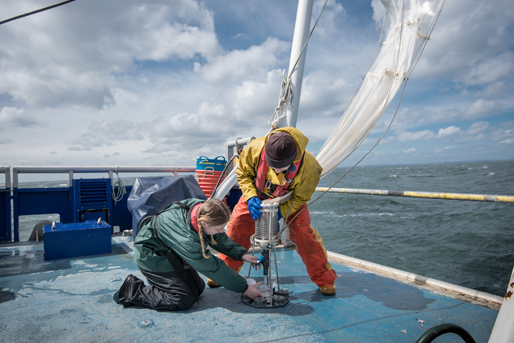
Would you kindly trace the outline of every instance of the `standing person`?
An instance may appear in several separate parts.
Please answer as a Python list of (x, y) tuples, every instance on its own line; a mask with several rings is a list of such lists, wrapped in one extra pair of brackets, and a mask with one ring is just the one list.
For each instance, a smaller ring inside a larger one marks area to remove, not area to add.
[(224, 232), (224, 227), (230, 219), (230, 209), (217, 198), (206, 201), (195, 199), (188, 199), (181, 202), (176, 202), (145, 222), (134, 241), (134, 260), (149, 283), (146, 287), (143, 281), (132, 275), (128, 275), (119, 291), (112, 297), (116, 302), (126, 307), (134, 305), (159, 310), (183, 310), (191, 307), (203, 291), (206, 285), (197, 272), (203, 274), (232, 291), (245, 294), (253, 299), (261, 295), (257, 288), (261, 283), (248, 286), (246, 280), (223, 262), (206, 250), (206, 244), (238, 261), (256, 264), (259, 258), (246, 254), (245, 248), (236, 244)]
[[(294, 127), (287, 127), (272, 131), (266, 136), (252, 141), (243, 151), (236, 171), (238, 183), (242, 191), (242, 196), (233, 211), (233, 215), (228, 227), (227, 235), (233, 240), (244, 247), (248, 251), (251, 245), (250, 240), (251, 235), (255, 233), (255, 220), (260, 217), (261, 200), (283, 195), (290, 191), (294, 191), (292, 198), (279, 206), (279, 219), (288, 215), (287, 220), (289, 227), (291, 241), (296, 244), (297, 250), (303, 261), (311, 280), (320, 288), (321, 293), (328, 295), (335, 295), (336, 289), (334, 282), (337, 277), (327, 258), (327, 254), (318, 231), (310, 226), (310, 215), (306, 204), (310, 199), (320, 179), (322, 168), (312, 154), (305, 150), (309, 139)], [(234, 270), (240, 270), (244, 262), (235, 260), (228, 255), (220, 254), (220, 258)], [(212, 287), (217, 287), (215, 280), (207, 280), (207, 284)]]

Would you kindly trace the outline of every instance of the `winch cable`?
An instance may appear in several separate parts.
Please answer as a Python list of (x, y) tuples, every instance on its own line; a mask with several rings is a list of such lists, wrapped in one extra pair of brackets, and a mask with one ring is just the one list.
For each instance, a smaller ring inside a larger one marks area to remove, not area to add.
[(268, 124), (274, 129), (279, 128), (279, 121), (286, 116), (285, 113), (285, 106), (287, 102), (292, 100), (294, 96), (291, 87), (291, 76), (304, 52), (312, 35), (317, 24), (327, 4), (328, 0), (326, 0), (315, 23), (312, 28), (308, 37), (295, 63), (289, 72), (289, 74), (286, 78), (286, 72), (284, 69), (284, 77), (281, 86), (279, 97), (279, 105), (276, 107), (274, 112), (268, 120)]
[(54, 8), (64, 5), (68, 3), (76, 1), (77, 0), (68, 0), (60, 3), (56, 4), (43, 8), (30, 12), (20, 15), (4, 20), (0, 21), (0, 25), (5, 24), (5, 23), (19, 19), (35, 14)]

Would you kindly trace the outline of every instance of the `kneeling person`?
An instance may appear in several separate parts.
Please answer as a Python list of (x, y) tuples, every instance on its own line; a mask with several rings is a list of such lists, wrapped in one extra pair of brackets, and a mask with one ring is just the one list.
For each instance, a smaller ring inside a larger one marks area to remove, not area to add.
[(132, 275), (128, 276), (118, 292), (113, 296), (116, 302), (126, 307), (132, 305), (160, 310), (183, 310), (192, 306), (206, 287), (198, 272), (215, 281), (226, 288), (235, 292), (244, 293), (253, 299), (261, 295), (257, 288), (261, 283), (248, 286), (246, 280), (221, 260), (211, 254), (205, 247), (208, 245), (238, 261), (244, 261), (254, 264), (258, 263), (258, 257), (247, 255), (245, 248), (237, 244), (224, 233), (224, 228), (230, 219), (230, 209), (218, 199), (212, 199), (205, 202), (197, 199), (189, 199), (173, 204), (146, 222), (138, 233), (134, 243), (134, 259), (142, 273), (148, 279), (149, 285), (145, 286), (143, 281)]

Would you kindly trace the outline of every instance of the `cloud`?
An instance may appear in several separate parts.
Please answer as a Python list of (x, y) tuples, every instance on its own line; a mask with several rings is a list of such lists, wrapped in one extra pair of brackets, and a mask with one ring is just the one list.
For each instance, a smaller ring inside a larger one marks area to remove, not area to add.
[(433, 151), (437, 154), (451, 152), (455, 150), (456, 148), (453, 146), (449, 146), (445, 147), (441, 149), (438, 148)]
[(488, 122), (478, 121), (474, 123), (473, 123), (467, 131), (466, 133), (471, 135), (475, 135), (482, 132), (488, 128), (489, 124)]
[[(112, 104), (113, 73), (132, 73), (136, 68), (135, 61), (164, 61), (174, 59), (192, 58), (198, 55), (209, 60), (223, 51), (217, 42), (212, 14), (203, 6), (192, 0), (176, 1), (170, 4), (150, 0), (144, 3), (134, 0), (114, 0), (108, 2), (90, 1), (73, 3), (65, 6), (65, 10), (52, 10), (2, 27), (0, 51), (0, 94), (7, 93), (16, 101), (33, 105), (52, 106), (78, 105), (100, 109)], [(21, 13), (25, 12), (27, 3), (14, 0), (0, 2), (0, 13), (15, 11)]]
[(511, 140), (510, 139), (514, 138), (514, 121), (510, 121), (508, 122), (502, 123), (501, 128), (491, 133), (491, 138), (496, 141), (505, 141), (509, 142)]
[(437, 137), (439, 138), (443, 138), (459, 134), (461, 133), (461, 129), (459, 127), (451, 126), (450, 127), (442, 129), (439, 130), (438, 133)]
[(487, 117), (494, 114), (500, 114), (503, 110), (502, 105), (498, 102), (481, 99), (478, 99), (464, 111), (465, 116), (470, 119), (480, 118), (483, 117)]
[(25, 114), (23, 109), (18, 109), (11, 107), (3, 107), (0, 113), (0, 131), (4, 131), (14, 129), (18, 129), (34, 127), (40, 125), (40, 123), (31, 117)]
[(136, 124), (126, 120), (116, 120), (111, 122), (103, 121), (93, 121), (89, 126), (87, 132), (82, 134), (79, 138), (74, 139), (71, 143), (74, 147), (91, 148), (105, 146), (113, 146), (117, 141), (130, 140), (143, 140), (143, 136)]
[[(466, 81), (478, 84), (487, 80), (491, 81), (505, 78), (493, 65), (493, 61), (501, 61), (504, 66), (511, 69), (510, 54), (499, 58), (505, 51), (505, 42), (509, 42), (512, 33), (510, 28), (511, 19), (514, 15), (514, 8), (509, 0), (497, 0), (490, 6), (486, 5), (480, 0), (470, 0), (466, 1), (446, 1), (438, 21), (425, 50), (416, 68), (415, 75), (419, 77), (431, 79), (442, 77), (456, 80), (460, 82)], [(487, 66), (493, 66), (491, 74), (487, 77)]]
[(417, 152), (418, 151), (414, 148), (412, 148), (402, 151), (407, 154), (412, 154)]
[(510, 138), (508, 139), (507, 139), (503, 141), (500, 142), (500, 144), (514, 144), (514, 138)]
[(421, 131), (415, 132), (408, 132), (405, 130), (398, 130), (395, 132), (397, 140), (401, 142), (416, 141), (423, 140), (427, 140), (435, 138), (436, 136), (432, 131), (428, 130)]
[(478, 61), (469, 72), (458, 77), (457, 80), (467, 85), (480, 85), (494, 83), (504, 79), (509, 79), (513, 77), (514, 73), (514, 52), (508, 51), (497, 56), (490, 57), (484, 61)]
[(218, 82), (227, 78), (231, 80), (240, 79), (247, 79), (255, 75), (266, 73), (268, 69), (277, 66), (278, 61), (277, 56), (287, 51), (289, 44), (274, 38), (269, 38), (259, 46), (253, 46), (246, 50), (236, 50), (224, 55), (220, 55), (207, 64), (202, 66), (199, 62), (195, 62), (194, 67), (194, 71), (202, 75), (205, 80), (212, 83)]

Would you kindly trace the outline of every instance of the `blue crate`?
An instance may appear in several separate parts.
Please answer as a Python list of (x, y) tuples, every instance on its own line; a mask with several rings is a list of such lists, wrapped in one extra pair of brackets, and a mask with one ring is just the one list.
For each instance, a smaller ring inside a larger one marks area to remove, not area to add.
[(51, 225), (44, 226), (44, 260), (46, 261), (107, 254), (111, 254), (111, 237), (112, 229), (110, 225), (103, 221), (99, 224), (95, 221), (91, 220), (85, 222), (68, 224), (56, 223), (56, 228), (52, 230)]
[(197, 159), (197, 170), (206, 170), (206, 168), (209, 170), (219, 171), (223, 171), (227, 163), (227, 162), (224, 157), (225, 156), (219, 156), (214, 159), (210, 159), (204, 156), (201, 156), (201, 157)]

